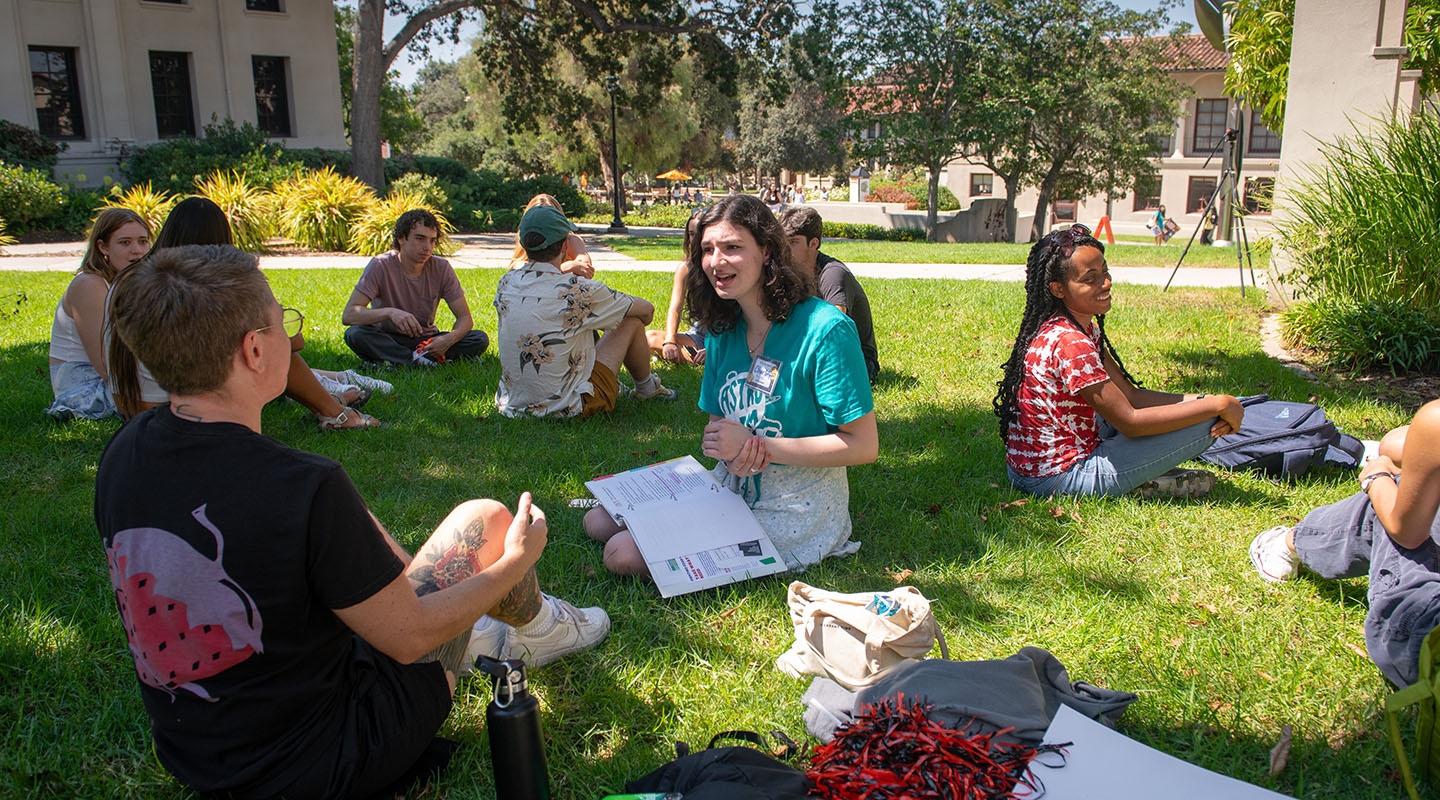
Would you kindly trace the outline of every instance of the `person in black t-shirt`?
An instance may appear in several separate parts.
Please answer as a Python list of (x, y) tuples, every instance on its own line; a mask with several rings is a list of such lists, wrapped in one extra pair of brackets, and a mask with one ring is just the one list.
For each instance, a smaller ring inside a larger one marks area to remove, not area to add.
[(433, 738), (448, 713), (476, 620), (489, 613), (508, 634), (501, 650), (550, 657), (595, 643), (609, 628), (601, 609), (580, 610), (541, 594), (533, 568), (547, 541), (545, 514), (522, 493), (515, 514), (494, 500), (470, 500), (454, 509), (412, 560), (375, 519), (338, 462), (289, 448), (261, 435), (261, 408), (284, 390), (290, 357), (290, 340), (304, 321), (296, 311), (279, 307), (253, 257), (231, 247), (208, 246), (160, 250), (133, 267), (114, 289), (112, 315), (117, 331), (170, 395), (169, 403), (135, 416), (108, 443), (97, 472), (95, 519), (106, 553), (116, 602), (152, 726), (156, 754), (171, 773), (193, 789), (239, 797), (346, 797), (392, 790), (437, 750)]
[(856, 325), (870, 383), (874, 383), (880, 369), (870, 305), (863, 288), (845, 264), (819, 251), (822, 235), (822, 219), (815, 209), (805, 206), (786, 208), (778, 217), (788, 238), (793, 263), (814, 275), (819, 296), (845, 313)]

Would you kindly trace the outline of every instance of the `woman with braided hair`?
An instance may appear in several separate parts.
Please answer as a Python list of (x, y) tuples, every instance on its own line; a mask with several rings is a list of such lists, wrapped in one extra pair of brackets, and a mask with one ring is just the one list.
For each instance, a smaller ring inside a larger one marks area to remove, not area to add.
[(1119, 495), (1133, 490), (1144, 496), (1202, 496), (1213, 486), (1214, 476), (1206, 471), (1173, 469), (1206, 450), (1214, 439), (1240, 429), (1244, 409), (1231, 395), (1173, 394), (1143, 389), (1125, 369), (1104, 331), (1104, 317), (1111, 307), (1111, 280), (1102, 245), (1083, 224), (1048, 234), (1032, 247), (1027, 261), (1026, 306), (1020, 329), (993, 403), (1007, 451), (1007, 473), (1013, 487), (1034, 495)]

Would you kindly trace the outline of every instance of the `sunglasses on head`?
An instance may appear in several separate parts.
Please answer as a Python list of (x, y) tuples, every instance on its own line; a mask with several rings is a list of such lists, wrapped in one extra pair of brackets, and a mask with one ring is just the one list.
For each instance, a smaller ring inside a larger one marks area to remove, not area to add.
[(1092, 236), (1092, 230), (1087, 226), (1080, 223), (1074, 223), (1069, 228), (1054, 233), (1054, 245), (1060, 248), (1062, 257), (1067, 258), (1072, 256), (1078, 240), (1082, 238), (1088, 238)]

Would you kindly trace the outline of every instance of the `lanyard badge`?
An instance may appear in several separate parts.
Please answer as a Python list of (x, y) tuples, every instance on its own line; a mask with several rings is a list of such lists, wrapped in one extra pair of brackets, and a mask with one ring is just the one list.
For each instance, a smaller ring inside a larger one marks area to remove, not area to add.
[(781, 362), (761, 355), (754, 357), (746, 382), (747, 386), (767, 396), (772, 396), (777, 385)]

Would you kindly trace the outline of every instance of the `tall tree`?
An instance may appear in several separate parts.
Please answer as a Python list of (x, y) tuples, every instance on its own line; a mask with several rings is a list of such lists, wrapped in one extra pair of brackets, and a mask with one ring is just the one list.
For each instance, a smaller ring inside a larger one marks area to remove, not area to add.
[(1161, 69), (1161, 41), (1153, 37), (1164, 17), (1124, 11), (1107, 0), (930, 0), (915, 5), (893, 0), (866, 0), (859, 15), (861, 36), (876, 41), (861, 50), (872, 71), (852, 94), (858, 128), (879, 121), (883, 135), (863, 146), (905, 166), (923, 166), (930, 175), (928, 223), (933, 237), (939, 170), (957, 158), (983, 163), (1006, 183), (1006, 230), (1016, 231), (1016, 197), (1026, 185), (1039, 188), (1035, 220), (1038, 227), (1058, 190), (1086, 194), (1131, 187), (1139, 176), (1154, 173), (1152, 139), (1169, 126), (1183, 89)]
[[(413, 106), (408, 92), (398, 81), (398, 73), (391, 71), (385, 74), (379, 93), (380, 119), (380, 139), (406, 149), (415, 142), (423, 126), (422, 120)], [(354, 35), (356, 16), (354, 9), (337, 5), (335, 12), (337, 51), (340, 76), (342, 110), (347, 136), (350, 131), (353, 87)]]
[(1035, 110), (1028, 140), (1037, 155), (1021, 182), (1039, 188), (1031, 238), (1038, 236), (1051, 203), (1061, 188), (1071, 196), (1080, 197), (1131, 189), (1142, 176), (1154, 176), (1155, 140), (1173, 128), (1175, 109), (1188, 91), (1161, 66), (1168, 60), (1164, 37), (1154, 36), (1157, 23), (1153, 17), (1119, 9), (1107, 2), (1090, 2), (1077, 9), (1064, 2), (1058, 10), (1082, 12), (1068, 28), (1066, 45), (1059, 51), (1043, 91), (1032, 93), (1028, 107)]
[[(621, 33), (645, 34), (663, 41), (683, 35), (690, 44), (707, 39), (724, 51), (747, 35), (765, 38), (787, 29), (794, 18), (790, 0), (709, 0), (701, 5), (679, 0), (562, 0), (547, 4), (523, 4), (500, 0), (357, 0), (351, 124), (351, 142), (357, 176), (374, 187), (384, 184), (380, 158), (380, 97), (384, 76), (401, 52), (410, 46), (423, 56), (428, 42), (438, 39), (458, 41), (460, 25), (467, 19), (485, 18), (487, 34), (501, 43), (506, 55), (522, 63), (530, 59), (518, 50), (538, 44), (547, 51), (560, 46), (577, 52), (589, 47), (604, 51), (604, 41)], [(384, 38), (383, 25), (387, 11), (403, 20), (401, 27), (388, 41)], [(506, 86), (507, 99), (521, 90)], [(548, 98), (530, 95), (542, 107)], [(593, 79), (605, 74), (586, 71)], [(507, 110), (518, 104), (506, 101)]]
[(792, 91), (781, 105), (768, 105), (762, 95), (752, 95), (743, 101), (739, 112), (735, 148), (736, 167), (766, 175), (772, 175), (783, 169), (803, 173), (831, 174), (842, 164), (845, 156), (840, 135), (839, 115), (826, 105), (820, 89), (816, 84), (797, 80)]
[(985, 60), (984, 41), (977, 34), (984, 27), (980, 19), (990, 4), (966, 0), (863, 0), (855, 16), (852, 71), (859, 79), (850, 90), (851, 122), (855, 129), (868, 129), (878, 122), (884, 135), (856, 143), (856, 156), (883, 157), (886, 161), (926, 169), (928, 177), (926, 225), (928, 239), (935, 240), (940, 171), (963, 154), (981, 136), (979, 107), (984, 101), (973, 78)]
[[(1225, 78), (1226, 94), (1244, 99), (1247, 104), (1260, 110), (1262, 123), (1278, 133), (1283, 130), (1291, 42), (1296, 0), (1227, 0), (1224, 9), (1230, 25), (1226, 43), (1231, 55)], [(1411, 49), (1404, 68), (1421, 70), (1420, 91), (1427, 96), (1440, 90), (1440, 0), (1408, 0), (1403, 43)]]

